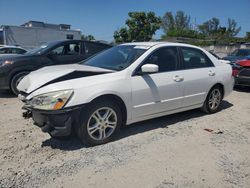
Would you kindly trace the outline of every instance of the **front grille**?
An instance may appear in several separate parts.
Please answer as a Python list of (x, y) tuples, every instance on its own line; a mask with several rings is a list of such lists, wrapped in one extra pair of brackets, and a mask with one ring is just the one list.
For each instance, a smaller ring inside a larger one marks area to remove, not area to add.
[(250, 68), (244, 68), (239, 72), (238, 76), (239, 74), (239, 77), (243, 77), (241, 76), (246, 77), (250, 77)]

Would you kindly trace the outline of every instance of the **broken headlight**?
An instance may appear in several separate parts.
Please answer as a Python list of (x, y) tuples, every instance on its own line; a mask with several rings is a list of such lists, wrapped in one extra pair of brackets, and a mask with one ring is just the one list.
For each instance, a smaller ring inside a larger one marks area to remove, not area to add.
[(47, 93), (33, 97), (28, 103), (30, 105), (34, 108), (36, 109), (45, 110), (58, 110), (63, 108), (69, 100), (73, 93), (73, 90), (63, 90), (59, 91)]

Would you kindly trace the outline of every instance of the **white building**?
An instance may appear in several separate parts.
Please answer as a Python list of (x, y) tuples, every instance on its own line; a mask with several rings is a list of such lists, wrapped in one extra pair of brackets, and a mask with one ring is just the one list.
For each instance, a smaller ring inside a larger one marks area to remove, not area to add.
[(26, 23), (25, 23), (20, 26), (2, 25), (0, 29), (0, 45), (18, 45), (24, 47), (22, 48), (31, 49), (40, 46), (46, 43), (54, 41), (70, 39), (74, 39), (78, 40), (81, 39), (81, 31), (79, 30), (72, 30), (70, 25), (66, 24), (52, 24), (36, 21), (30, 21)]

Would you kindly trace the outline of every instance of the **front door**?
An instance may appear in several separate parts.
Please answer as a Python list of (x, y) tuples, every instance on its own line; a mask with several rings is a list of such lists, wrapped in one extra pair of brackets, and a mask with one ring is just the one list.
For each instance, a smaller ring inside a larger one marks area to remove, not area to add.
[(132, 92), (132, 118), (138, 118), (149, 115), (156, 114), (161, 112), (170, 111), (182, 107), (183, 91), (183, 77), (182, 72), (179, 68), (179, 59), (178, 52), (176, 47), (164, 47), (159, 49), (154, 52), (145, 60), (143, 64), (155, 64), (159, 66), (159, 72), (151, 74), (140, 74), (141, 69), (139, 66), (136, 72), (131, 78)]

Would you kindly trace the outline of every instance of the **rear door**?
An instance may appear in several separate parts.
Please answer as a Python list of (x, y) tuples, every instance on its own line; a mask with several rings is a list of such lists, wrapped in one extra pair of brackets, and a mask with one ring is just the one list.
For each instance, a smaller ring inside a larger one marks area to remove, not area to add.
[[(131, 79), (132, 91), (132, 118), (138, 118), (149, 115), (156, 114), (162, 112), (169, 111), (180, 108), (182, 106), (183, 92), (183, 85), (182, 83), (183, 79), (182, 72), (179, 68), (179, 60), (178, 51), (176, 47), (163, 47), (155, 51), (140, 65)], [(159, 72), (151, 74), (140, 74), (141, 66), (145, 64), (157, 64), (159, 67)]]
[(215, 81), (216, 70), (215, 67), (212, 62), (207, 56), (204, 52), (198, 49), (189, 47), (180, 47), (180, 50), (182, 58), (182, 63), (184, 70), (183, 72), (184, 76), (184, 96), (183, 107), (187, 107), (195, 105), (202, 104), (204, 101), (206, 97), (207, 93), (214, 83)]

